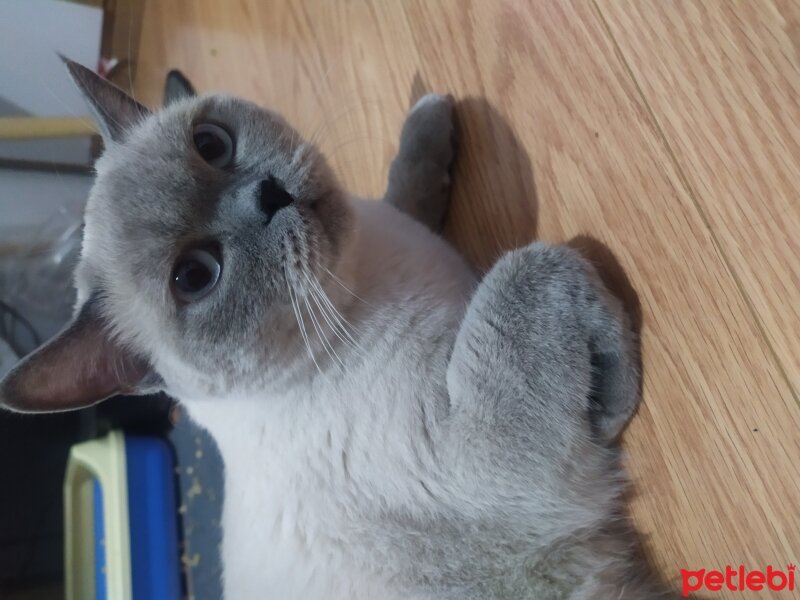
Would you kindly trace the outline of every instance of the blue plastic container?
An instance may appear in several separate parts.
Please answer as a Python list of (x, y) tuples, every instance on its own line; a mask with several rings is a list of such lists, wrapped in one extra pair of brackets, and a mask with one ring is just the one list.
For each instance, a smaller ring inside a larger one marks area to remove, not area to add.
[(65, 482), (65, 559), (67, 600), (181, 600), (181, 572), (173, 454), (165, 441), (158, 438), (125, 436), (120, 432), (113, 432), (105, 438), (77, 445), (72, 449)]

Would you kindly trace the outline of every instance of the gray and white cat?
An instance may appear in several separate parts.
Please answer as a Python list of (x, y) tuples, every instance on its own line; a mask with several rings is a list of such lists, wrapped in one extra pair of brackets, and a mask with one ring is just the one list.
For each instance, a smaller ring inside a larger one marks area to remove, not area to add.
[(219, 95), (187, 96), (154, 114), (85, 68), (68, 62), (68, 68), (93, 108), (106, 144), (86, 210), (84, 243), (76, 277), (78, 296), (75, 321), (60, 335), (23, 361), (1, 384), (0, 402), (15, 411), (60, 411), (90, 405), (113, 394), (164, 391), (179, 400), (217, 442), (225, 462), (224, 587), (227, 600), (274, 599), (634, 599), (667, 597), (636, 552), (635, 536), (623, 513), (624, 476), (615, 440), (638, 404), (639, 392), (635, 339), (620, 305), (606, 291), (592, 268), (571, 249), (537, 243), (506, 254), (480, 282), (465, 261), (435, 232), (445, 213), (453, 148), (453, 103), (445, 96), (427, 95), (414, 106), (405, 123), (385, 202), (352, 200), (341, 190), (323, 157), (279, 116), (242, 100)]

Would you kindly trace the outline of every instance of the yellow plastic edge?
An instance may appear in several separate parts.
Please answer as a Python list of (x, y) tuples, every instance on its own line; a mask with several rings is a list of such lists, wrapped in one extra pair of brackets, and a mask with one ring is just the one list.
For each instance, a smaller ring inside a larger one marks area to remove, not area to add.
[(65, 538), (65, 584), (66, 600), (95, 600), (96, 596), (94, 576), (94, 536), (92, 532), (92, 480), (97, 477), (102, 488), (104, 514), (107, 598), (115, 600), (132, 600), (130, 541), (127, 480), (124, 435), (119, 431), (112, 431), (106, 437), (73, 446), (70, 452), (64, 484)]

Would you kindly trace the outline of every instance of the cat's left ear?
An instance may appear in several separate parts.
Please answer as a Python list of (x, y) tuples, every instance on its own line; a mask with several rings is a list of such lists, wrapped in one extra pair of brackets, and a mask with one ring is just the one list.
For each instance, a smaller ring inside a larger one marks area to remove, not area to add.
[(100, 128), (101, 134), (107, 145), (110, 141), (121, 142), (129, 129), (150, 114), (149, 110), (129, 96), (118, 87), (87, 68), (62, 56), (70, 75), (88, 102), (94, 117)]
[(115, 340), (100, 312), (96, 300), (90, 299), (82, 308), (72, 323), (58, 335), (22, 360), (0, 382), (0, 407), (17, 412), (57, 412), (87, 407), (116, 394), (133, 395), (157, 391), (158, 379), (147, 361), (133, 353)]

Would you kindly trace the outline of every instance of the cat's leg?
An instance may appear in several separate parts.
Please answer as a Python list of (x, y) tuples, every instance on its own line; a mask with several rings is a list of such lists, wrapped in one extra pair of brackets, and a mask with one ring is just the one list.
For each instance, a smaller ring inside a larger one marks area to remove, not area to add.
[(636, 408), (641, 394), (636, 339), (620, 303), (608, 293), (593, 268), (573, 250), (567, 247), (536, 243), (505, 255), (486, 276), (473, 297), (458, 335), (448, 371), (448, 385), (455, 408), (474, 413), (475, 418), (508, 431), (519, 429), (521, 434), (547, 446), (542, 452), (568, 451), (575, 437), (589, 437), (602, 444), (614, 441)]
[(633, 535), (620, 519), (625, 481), (621, 471), (619, 450), (612, 444), (636, 408), (640, 397), (636, 338), (619, 303), (606, 291), (593, 268), (570, 248), (537, 243), (505, 255), (486, 276), (472, 298), (456, 339), (447, 374), (451, 413), (444, 424), (447, 473), (464, 511), (471, 511), (477, 523), (494, 522), (508, 548), (525, 548), (524, 583), (539, 597), (582, 598), (630, 597), (621, 593), (629, 572), (649, 574), (633, 555)]
[(454, 121), (454, 103), (450, 96), (428, 94), (418, 101), (408, 114), (402, 130), (398, 154), (391, 164), (385, 200), (436, 232), (440, 231), (448, 205), (451, 180), (451, 169), (455, 154)]
[[(611, 510), (622, 490), (616, 449), (611, 444), (635, 410), (640, 396), (635, 337), (620, 304), (606, 291), (592, 267), (570, 248), (536, 243), (504, 255), (490, 271), (475, 292), (459, 330), (446, 375), (451, 411), (447, 425), (449, 448), (462, 444), (453, 464), (474, 475), (464, 479), (466, 493), (482, 496), (485, 489), (502, 490), (505, 497), (531, 497), (530, 510), (538, 511), (540, 506), (554, 506), (554, 511), (533, 516), (554, 526), (560, 523), (570, 527), (579, 512), (590, 518), (598, 510)], [(487, 495), (487, 507), (495, 502)]]

